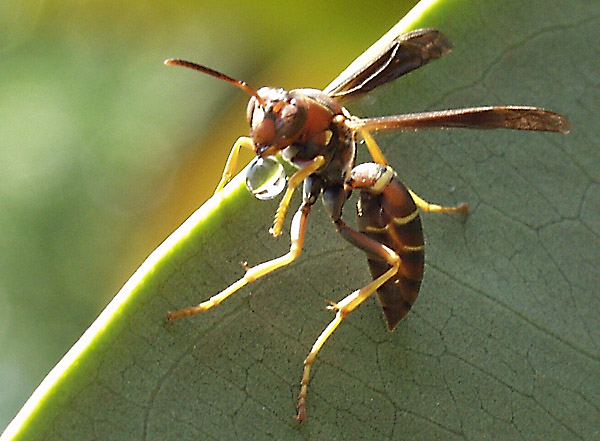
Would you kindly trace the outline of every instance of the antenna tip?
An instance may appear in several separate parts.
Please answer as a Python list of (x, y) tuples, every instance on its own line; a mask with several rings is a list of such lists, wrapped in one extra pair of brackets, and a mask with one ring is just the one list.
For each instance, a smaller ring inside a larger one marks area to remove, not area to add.
[(164, 62), (165, 65), (172, 65), (176, 64), (176, 60), (174, 59), (166, 59)]

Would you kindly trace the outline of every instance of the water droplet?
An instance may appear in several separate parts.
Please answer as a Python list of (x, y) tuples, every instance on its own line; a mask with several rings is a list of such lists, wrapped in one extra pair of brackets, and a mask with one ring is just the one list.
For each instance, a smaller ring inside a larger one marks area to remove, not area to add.
[(257, 199), (264, 200), (272, 199), (281, 193), (285, 187), (286, 179), (284, 168), (274, 157), (261, 158), (257, 157), (252, 162), (248, 170), (246, 177), (246, 186)]

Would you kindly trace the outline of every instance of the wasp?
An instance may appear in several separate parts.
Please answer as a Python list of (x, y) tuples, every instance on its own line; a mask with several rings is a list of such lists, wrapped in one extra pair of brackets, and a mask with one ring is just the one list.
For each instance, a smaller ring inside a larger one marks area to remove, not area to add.
[[(219, 293), (198, 305), (167, 313), (168, 321), (209, 310), (246, 285), (296, 260), (301, 254), (308, 215), (320, 196), (338, 233), (347, 241), (366, 253), (373, 281), (327, 307), (336, 315), (318, 337), (305, 360), (298, 398), (296, 419), (300, 422), (306, 421), (306, 403), (311, 367), (320, 349), (347, 316), (373, 293), (377, 293), (388, 328), (391, 332), (406, 315), (416, 300), (424, 272), (424, 240), (419, 211), (446, 213), (468, 213), (467, 203), (446, 207), (426, 202), (403, 184), (389, 165), (373, 137), (374, 132), (388, 130), (415, 130), (427, 128), (496, 128), (569, 133), (571, 123), (563, 116), (545, 109), (521, 106), (496, 106), (455, 109), (370, 118), (352, 116), (343, 105), (389, 82), (449, 53), (454, 48), (448, 37), (436, 29), (425, 28), (398, 35), (374, 55), (360, 57), (323, 90), (305, 88), (287, 91), (280, 88), (264, 87), (257, 90), (220, 72), (185, 60), (169, 59), (164, 64), (188, 67), (233, 84), (251, 95), (247, 108), (250, 136), (238, 138), (232, 148), (216, 192), (222, 189), (234, 173), (240, 148), (248, 149), (257, 154), (247, 170), (246, 186), (259, 199), (270, 199), (281, 193), (286, 186), (286, 180), (281, 161), (291, 164), (296, 170), (287, 181), (286, 189), (277, 209), (270, 234), (280, 236), (293, 193), (302, 183), (303, 191), (302, 201), (291, 222), (291, 244), (288, 254), (246, 269), (244, 276)], [(354, 190), (359, 192), (356, 230), (342, 221), (342, 208)], [(374, 162), (356, 165), (357, 144), (363, 140)]]

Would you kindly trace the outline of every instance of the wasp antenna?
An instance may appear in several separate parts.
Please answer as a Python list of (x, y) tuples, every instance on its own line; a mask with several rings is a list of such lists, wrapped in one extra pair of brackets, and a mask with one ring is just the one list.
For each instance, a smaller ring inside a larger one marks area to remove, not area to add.
[(185, 67), (196, 70), (227, 82), (236, 86), (245, 91), (256, 98), (263, 107), (265, 104), (264, 100), (259, 96), (257, 91), (242, 81), (235, 79), (213, 69), (189, 61), (178, 59), (168, 59), (164, 61), (164, 65), (176, 65)]

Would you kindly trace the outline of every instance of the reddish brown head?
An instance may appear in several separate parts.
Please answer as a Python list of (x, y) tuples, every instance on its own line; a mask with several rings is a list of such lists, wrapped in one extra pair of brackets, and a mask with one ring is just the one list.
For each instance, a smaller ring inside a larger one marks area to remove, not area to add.
[(290, 145), (300, 136), (307, 117), (307, 109), (302, 97), (282, 89), (263, 87), (257, 91), (258, 98), (254, 95), (248, 103), (247, 114), (248, 121), (251, 127), (251, 136), (254, 142), (257, 155), (264, 157), (275, 155)]

